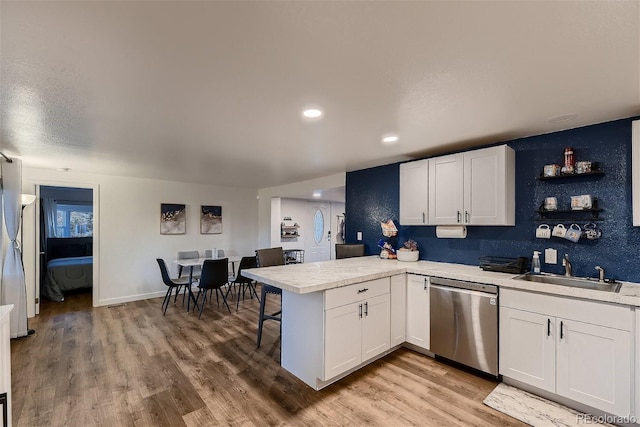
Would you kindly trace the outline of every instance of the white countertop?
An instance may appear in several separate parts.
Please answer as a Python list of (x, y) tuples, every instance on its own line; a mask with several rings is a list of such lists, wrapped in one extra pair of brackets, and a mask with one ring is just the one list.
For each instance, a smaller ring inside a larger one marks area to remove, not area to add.
[(242, 275), (290, 292), (300, 294), (322, 291), (365, 281), (407, 273), (436, 276), (496, 285), (502, 287), (621, 304), (635, 306), (640, 306), (640, 284), (624, 282), (618, 293), (531, 282), (512, 279), (518, 275), (483, 271), (477, 266), (426, 261), (410, 262), (402, 262), (395, 260), (382, 259), (377, 256), (369, 256), (319, 262), (287, 265), (244, 270)]

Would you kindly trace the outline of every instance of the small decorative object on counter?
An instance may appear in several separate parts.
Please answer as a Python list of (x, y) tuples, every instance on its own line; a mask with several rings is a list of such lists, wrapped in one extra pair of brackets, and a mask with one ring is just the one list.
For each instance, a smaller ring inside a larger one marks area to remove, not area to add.
[(382, 249), (380, 254), (380, 258), (387, 259), (395, 259), (397, 258), (396, 251), (392, 246), (390, 243), (386, 242), (382, 239), (380, 239), (378, 243), (378, 246)]
[(574, 158), (574, 151), (573, 147), (566, 147), (564, 150), (564, 165), (562, 168), (561, 172), (564, 174), (573, 174), (574, 172), (575, 161)]
[(404, 243), (403, 247), (398, 249), (397, 253), (396, 253), (398, 261), (408, 261), (410, 262), (417, 261), (419, 257), (418, 245), (414, 240), (409, 240)]
[(414, 251), (418, 251), (418, 243), (413, 240), (409, 239), (404, 243), (403, 247), (398, 250)]

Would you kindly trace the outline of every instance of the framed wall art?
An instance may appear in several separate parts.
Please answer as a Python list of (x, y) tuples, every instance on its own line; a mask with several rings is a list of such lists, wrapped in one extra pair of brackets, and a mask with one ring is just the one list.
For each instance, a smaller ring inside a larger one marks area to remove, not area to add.
[(160, 235), (177, 235), (186, 233), (186, 204), (169, 204), (161, 203)]
[(206, 206), (201, 206), (200, 229), (201, 234), (222, 234), (222, 206)]

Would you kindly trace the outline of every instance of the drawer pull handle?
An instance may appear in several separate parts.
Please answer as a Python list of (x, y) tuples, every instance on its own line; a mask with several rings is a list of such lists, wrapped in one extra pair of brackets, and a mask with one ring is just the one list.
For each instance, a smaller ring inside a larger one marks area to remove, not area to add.
[(362, 312), (362, 304), (359, 304), (359, 318), (362, 318), (363, 317)]
[(548, 321), (548, 325), (547, 336), (550, 336), (551, 332), (551, 322), (549, 318)]
[(364, 289), (359, 289), (357, 292), (358, 294), (363, 293), (369, 290), (367, 289), (369, 288), (362, 288)]
[(560, 324), (560, 339), (563, 339), (563, 321), (561, 321)]
[(364, 314), (366, 315), (364, 316), (368, 316), (368, 302), (365, 302), (364, 304), (365, 310)]

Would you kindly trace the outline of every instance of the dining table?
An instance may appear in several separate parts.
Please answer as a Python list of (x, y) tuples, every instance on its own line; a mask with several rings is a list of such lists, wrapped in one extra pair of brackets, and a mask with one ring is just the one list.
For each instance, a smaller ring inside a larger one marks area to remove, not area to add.
[[(191, 311), (190, 310), (190, 301), (193, 300), (196, 310), (198, 309), (197, 300), (192, 290), (193, 280), (193, 268), (198, 266), (202, 267), (205, 261), (208, 260), (218, 259), (220, 258), (204, 257), (198, 258), (176, 259), (175, 258), (174, 263), (184, 268), (189, 268), (189, 284), (187, 287), (188, 294), (187, 303), (187, 312)], [(240, 256), (227, 256), (228, 261), (232, 268), (233, 277), (235, 278), (235, 264), (243, 258)]]

